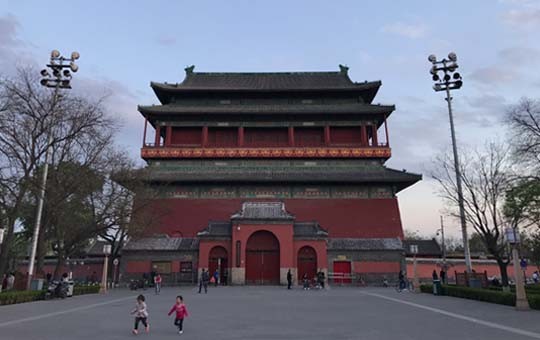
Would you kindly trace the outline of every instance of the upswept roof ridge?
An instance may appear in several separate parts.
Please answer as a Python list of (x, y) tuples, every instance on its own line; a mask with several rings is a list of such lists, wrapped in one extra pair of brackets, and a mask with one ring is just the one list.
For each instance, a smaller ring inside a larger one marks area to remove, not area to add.
[(365, 92), (366, 102), (371, 102), (382, 82), (378, 81), (353, 82), (348, 75), (348, 67), (339, 64), (340, 71), (286, 72), (194, 72), (194, 66), (186, 68), (186, 78), (180, 83), (172, 84), (156, 82), (151, 82), (151, 86), (162, 103), (167, 103), (170, 98), (166, 93), (174, 92), (195, 91), (293, 91), (333, 90), (357, 90)]

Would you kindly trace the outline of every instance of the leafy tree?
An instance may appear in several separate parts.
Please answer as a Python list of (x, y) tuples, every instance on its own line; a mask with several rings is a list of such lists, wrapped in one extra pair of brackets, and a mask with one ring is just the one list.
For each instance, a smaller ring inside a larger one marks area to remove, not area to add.
[(526, 177), (518, 180), (509, 189), (506, 194), (506, 199), (504, 209), (504, 214), (508, 218), (511, 227), (516, 228), (520, 227), (524, 229), (531, 227), (540, 228), (540, 181), (534, 178)]

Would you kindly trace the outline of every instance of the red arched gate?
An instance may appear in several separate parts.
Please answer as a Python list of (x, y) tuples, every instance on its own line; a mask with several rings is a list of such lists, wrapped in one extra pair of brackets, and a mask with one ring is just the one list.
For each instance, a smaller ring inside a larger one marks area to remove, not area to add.
[(307, 277), (310, 281), (316, 276), (317, 268), (317, 256), (316, 252), (313, 247), (307, 246), (303, 246), (298, 252), (297, 262), (298, 264), (297, 273), (298, 271), (298, 282), (302, 282), (305, 273)]
[(279, 284), (280, 280), (280, 247), (278, 239), (276, 238), (274, 234), (268, 231), (257, 231), (250, 236), (246, 245), (246, 284), (257, 284), (261, 285), (268, 284)]

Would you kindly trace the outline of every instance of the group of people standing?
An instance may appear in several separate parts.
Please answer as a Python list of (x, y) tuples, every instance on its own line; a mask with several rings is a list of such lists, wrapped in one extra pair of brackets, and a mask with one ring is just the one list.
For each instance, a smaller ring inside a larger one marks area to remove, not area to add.
[[(315, 288), (324, 289), (325, 287), (326, 274), (322, 271), (318, 271), (312, 281), (307, 274), (308, 273), (304, 273), (302, 277), (302, 281), (303, 289), (308, 291), (311, 287), (311, 283), (314, 282), (314, 286)], [(292, 284), (292, 274), (290, 268), (287, 273), (287, 289), (291, 290)]]
[(204, 268), (203, 268), (199, 277), (199, 289), (198, 293), (201, 293), (203, 288), (204, 288), (205, 293), (207, 293), (209, 284), (213, 284), (216, 288), (219, 284), (225, 285), (227, 281), (227, 274), (226, 270), (223, 274), (223, 279), (220, 278), (220, 273), (218, 269), (217, 268), (211, 276), (210, 272)]

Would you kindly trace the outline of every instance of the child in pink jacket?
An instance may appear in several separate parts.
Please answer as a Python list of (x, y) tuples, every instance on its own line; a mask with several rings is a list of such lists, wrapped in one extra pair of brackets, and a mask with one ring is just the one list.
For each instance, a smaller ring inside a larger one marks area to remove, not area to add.
[(177, 296), (176, 298), (176, 302), (172, 307), (168, 314), (169, 316), (174, 312), (176, 312), (176, 315), (174, 323), (178, 328), (178, 333), (181, 334), (183, 333), (183, 321), (185, 317), (189, 316), (186, 306), (183, 302), (183, 297), (181, 296)]

